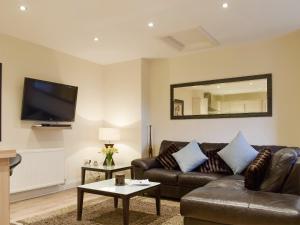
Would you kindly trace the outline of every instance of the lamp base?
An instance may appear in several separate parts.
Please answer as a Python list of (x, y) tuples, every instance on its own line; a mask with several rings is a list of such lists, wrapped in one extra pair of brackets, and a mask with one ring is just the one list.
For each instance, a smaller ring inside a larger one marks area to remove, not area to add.
[(111, 148), (115, 145), (113, 144), (104, 144), (106, 148), (111, 147)]

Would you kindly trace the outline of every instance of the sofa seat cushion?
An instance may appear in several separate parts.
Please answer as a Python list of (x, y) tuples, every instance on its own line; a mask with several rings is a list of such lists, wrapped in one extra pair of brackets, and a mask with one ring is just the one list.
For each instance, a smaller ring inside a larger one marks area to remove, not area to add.
[(189, 173), (184, 173), (179, 175), (178, 178), (178, 184), (181, 186), (191, 187), (195, 187), (195, 188), (203, 186), (210, 182), (218, 179), (224, 176), (225, 175), (213, 173), (207, 173), (191, 172), (187, 172)]
[[(184, 196), (181, 200), (181, 213), (183, 216), (200, 220), (223, 224), (255, 225), (294, 225), (299, 224), (300, 218), (300, 196), (263, 192), (259, 192), (248, 190), (242, 186), (237, 187), (221, 187), (217, 185), (218, 181), (214, 181), (203, 187), (198, 188)], [(225, 179), (218, 184), (224, 183), (228, 184), (230, 182), (239, 184), (240, 180), (229, 179)], [(215, 186), (211, 184), (215, 182)]]
[(145, 179), (148, 179), (153, 182), (159, 182), (163, 184), (170, 185), (178, 185), (178, 175), (182, 174), (182, 172), (181, 171), (173, 170), (166, 170), (162, 168), (155, 168), (147, 171), (145, 171), (144, 176)]
[(232, 175), (230, 176), (225, 176), (214, 181), (209, 182), (205, 187), (208, 188), (221, 188), (235, 190), (243, 190), (245, 189), (244, 184), (244, 176), (240, 175)]

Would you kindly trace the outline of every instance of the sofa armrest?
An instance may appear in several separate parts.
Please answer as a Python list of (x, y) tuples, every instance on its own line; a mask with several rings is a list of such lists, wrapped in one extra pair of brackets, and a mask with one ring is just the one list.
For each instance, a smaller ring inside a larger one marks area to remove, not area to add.
[(156, 161), (156, 158), (146, 158), (142, 159), (137, 159), (132, 161), (131, 164), (132, 165), (135, 167), (138, 167), (144, 170), (148, 170), (152, 168), (157, 168), (161, 167), (159, 163), (159, 162)]
[(156, 160), (156, 158), (146, 158), (144, 159), (137, 159), (132, 161), (131, 164), (134, 168), (133, 167), (134, 173), (134, 178), (137, 179), (145, 179), (144, 172), (150, 169), (155, 168), (159, 168), (162, 166)]

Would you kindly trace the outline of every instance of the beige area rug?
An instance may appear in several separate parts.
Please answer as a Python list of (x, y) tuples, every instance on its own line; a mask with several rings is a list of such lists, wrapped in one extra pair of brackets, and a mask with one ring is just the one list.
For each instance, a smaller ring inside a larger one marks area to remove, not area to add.
[[(119, 209), (114, 209), (113, 198), (102, 198), (89, 201), (84, 203), (83, 216), (82, 221), (77, 221), (76, 218), (77, 213), (76, 206), (72, 206), (58, 210), (42, 215), (20, 221), (17, 222), (24, 225), (122, 225), (122, 209), (120, 205), (122, 205), (121, 199), (119, 202)], [(130, 200), (130, 225), (183, 225), (183, 220), (181, 216), (180, 217), (179, 203), (165, 200), (161, 200), (161, 216), (156, 216), (155, 200), (150, 198), (140, 197), (135, 197)]]

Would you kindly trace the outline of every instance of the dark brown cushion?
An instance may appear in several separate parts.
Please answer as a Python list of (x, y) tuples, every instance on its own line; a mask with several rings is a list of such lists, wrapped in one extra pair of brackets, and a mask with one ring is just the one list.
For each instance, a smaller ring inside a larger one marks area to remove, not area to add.
[(221, 150), (229, 144), (225, 143), (214, 143), (203, 142), (200, 146), (203, 151), (205, 152), (214, 151), (218, 150), (219, 151)]
[(197, 171), (201, 172), (202, 173), (216, 173), (229, 174), (233, 174), (232, 170), (230, 168), (221, 158), (221, 157), (216, 153), (222, 149), (216, 149), (214, 150), (210, 150), (204, 153), (208, 158), (208, 160), (199, 167), (198, 167)]
[(267, 170), (265, 178), (260, 187), (261, 191), (274, 192), (280, 192), (293, 166), (297, 160), (297, 152), (293, 149), (289, 148), (285, 148), (275, 153), (272, 157), (270, 165)]
[(247, 189), (254, 190), (259, 190), (261, 184), (265, 176), (266, 171), (268, 167), (272, 156), (272, 152), (268, 149), (264, 149), (259, 153), (255, 159), (248, 167), (245, 173), (245, 186)]
[(188, 142), (172, 141), (164, 140), (161, 142), (160, 149), (159, 154), (160, 154), (166, 151), (170, 146), (170, 145), (174, 144), (178, 149), (180, 149), (184, 147), (188, 144), (190, 143)]
[(178, 151), (180, 149), (174, 144), (170, 144), (167, 149), (161, 153), (159, 155), (156, 159), (165, 169), (172, 170), (178, 168), (178, 165), (175, 159), (172, 155), (174, 153)]

